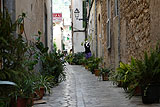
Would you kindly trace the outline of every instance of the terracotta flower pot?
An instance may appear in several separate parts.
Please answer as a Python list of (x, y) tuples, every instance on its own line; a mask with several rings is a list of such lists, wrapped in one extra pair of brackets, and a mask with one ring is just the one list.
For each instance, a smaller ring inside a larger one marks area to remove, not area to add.
[(100, 70), (98, 69), (94, 69), (95, 73), (95, 76), (100, 76)]
[(33, 106), (34, 102), (33, 98), (28, 98), (27, 102), (27, 106)]
[(43, 88), (45, 87), (41, 87), (40, 90), (36, 90), (36, 94), (38, 95), (38, 100), (41, 100), (43, 98), (45, 89)]
[(135, 95), (136, 96), (140, 96), (141, 94), (141, 87), (139, 86), (137, 86), (135, 90), (134, 96)]
[(109, 80), (108, 77), (108, 73), (104, 73), (106, 74), (102, 74), (102, 80), (104, 81), (108, 81)]
[(18, 97), (17, 100), (17, 107), (27, 107), (27, 100), (29, 99), (25, 98), (22, 98)]

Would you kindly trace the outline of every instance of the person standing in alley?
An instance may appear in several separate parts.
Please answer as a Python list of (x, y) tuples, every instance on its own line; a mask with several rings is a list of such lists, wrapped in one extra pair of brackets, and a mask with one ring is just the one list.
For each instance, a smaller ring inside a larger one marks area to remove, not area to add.
[(85, 42), (84, 46), (85, 48), (85, 53), (86, 59), (90, 58), (91, 56), (90, 43), (86, 41)]

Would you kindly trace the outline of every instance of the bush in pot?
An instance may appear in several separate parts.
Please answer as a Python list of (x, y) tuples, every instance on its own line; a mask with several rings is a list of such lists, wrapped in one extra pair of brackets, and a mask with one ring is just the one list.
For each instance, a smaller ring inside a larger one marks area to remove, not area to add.
[(16, 96), (17, 100), (17, 106), (22, 107), (20, 106), (21, 104), (21, 100), (25, 105), (32, 106), (33, 104), (33, 95), (36, 89), (35, 82), (34, 83), (34, 78), (31, 78), (34, 76), (28, 75), (26, 77), (21, 80), (22, 81), (17, 82), (17, 88), (15, 93), (13, 94)]
[(137, 79), (138, 83), (142, 88), (142, 99), (143, 103), (155, 103), (159, 102), (159, 98), (160, 98), (158, 94), (160, 93), (158, 89), (160, 86), (160, 78), (159, 80), (160, 76), (160, 53), (159, 49), (160, 50), (158, 46), (157, 45), (156, 49), (150, 52), (150, 55), (148, 55), (145, 51), (144, 60), (137, 60), (137, 68), (140, 73)]
[(138, 80), (137, 80), (139, 73), (138, 69), (137, 71), (136, 62), (137, 60), (133, 58), (131, 58), (131, 63), (129, 64), (125, 64), (122, 62), (120, 62), (120, 65), (115, 72), (111, 72), (111, 74), (110, 79), (114, 81), (113, 83), (115, 83), (119, 86), (123, 87), (124, 90), (129, 93), (129, 96), (127, 97), (131, 98), (132, 96), (140, 94), (137, 90), (139, 87)]

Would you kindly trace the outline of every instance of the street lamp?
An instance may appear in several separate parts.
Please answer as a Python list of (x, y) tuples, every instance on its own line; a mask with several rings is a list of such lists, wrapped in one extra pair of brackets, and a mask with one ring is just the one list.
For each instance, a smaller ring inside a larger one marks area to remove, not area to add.
[(80, 11), (79, 11), (77, 7), (76, 10), (74, 12), (76, 20), (78, 20)]

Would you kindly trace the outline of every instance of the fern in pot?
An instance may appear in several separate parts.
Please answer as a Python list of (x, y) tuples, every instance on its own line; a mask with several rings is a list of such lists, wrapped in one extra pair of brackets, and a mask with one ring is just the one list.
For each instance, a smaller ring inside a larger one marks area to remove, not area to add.
[(155, 103), (159, 102), (159, 97), (160, 99), (159, 95), (160, 91), (159, 92), (160, 86), (160, 78), (159, 80), (160, 76), (160, 52), (158, 46), (157, 47), (157, 48), (149, 53), (151, 54), (149, 56), (146, 52), (144, 56), (144, 60), (137, 60), (137, 70), (140, 72), (139, 75), (137, 79), (138, 83), (142, 88), (142, 99), (143, 103)]

